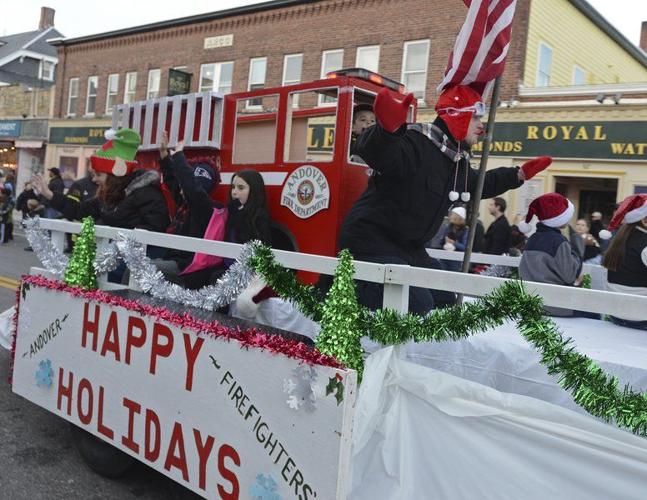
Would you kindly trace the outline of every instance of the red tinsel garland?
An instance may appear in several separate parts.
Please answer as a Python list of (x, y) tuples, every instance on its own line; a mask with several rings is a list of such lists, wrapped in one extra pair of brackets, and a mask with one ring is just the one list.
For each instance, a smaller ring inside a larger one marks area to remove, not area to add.
[[(251, 328), (243, 331), (226, 327), (216, 322), (210, 323), (194, 318), (187, 313), (181, 314), (175, 313), (163, 308), (140, 303), (134, 300), (125, 299), (100, 290), (87, 290), (67, 285), (61, 281), (52, 280), (36, 275), (26, 275), (22, 277), (22, 282), (35, 286), (68, 293), (73, 296), (104, 303), (113, 306), (118, 306), (140, 314), (162, 320), (184, 329), (190, 329), (197, 333), (205, 333), (215, 338), (238, 341), (242, 348), (257, 348), (300, 360), (311, 365), (321, 365), (336, 368), (345, 368), (335, 358), (325, 355), (301, 342), (262, 332), (255, 328)], [(17, 329), (20, 292), (20, 287), (17, 292), (17, 300), (12, 347), (12, 361), (11, 372), (13, 372), (13, 360), (15, 356), (15, 342)]]

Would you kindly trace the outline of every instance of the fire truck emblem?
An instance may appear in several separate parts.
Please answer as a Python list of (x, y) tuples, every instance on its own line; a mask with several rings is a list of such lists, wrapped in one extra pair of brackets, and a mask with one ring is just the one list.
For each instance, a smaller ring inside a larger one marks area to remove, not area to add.
[(288, 176), (283, 186), (281, 196), (281, 205), (287, 207), (298, 217), (304, 219), (308, 218), (320, 211), (328, 208), (330, 199), (330, 191), (327, 179), (323, 173), (316, 167), (309, 165), (305, 165), (298, 168)]

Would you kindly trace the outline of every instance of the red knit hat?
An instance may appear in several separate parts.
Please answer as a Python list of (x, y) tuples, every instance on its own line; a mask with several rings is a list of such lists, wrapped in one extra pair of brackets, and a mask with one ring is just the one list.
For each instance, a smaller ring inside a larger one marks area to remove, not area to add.
[(635, 194), (626, 198), (615, 211), (607, 230), (602, 230), (599, 234), (602, 239), (607, 239), (611, 238), (612, 232), (624, 223), (628, 224), (637, 222), (647, 217), (647, 194)]
[(567, 198), (557, 193), (548, 193), (538, 197), (530, 203), (526, 217), (525, 222), (521, 222), (518, 226), (521, 231), (525, 233), (529, 232), (531, 228), (530, 222), (535, 215), (543, 225), (554, 228), (558, 228), (567, 224), (572, 217), (574, 212), (574, 206)]
[(470, 121), (473, 115), (482, 116), (485, 114), (485, 106), (482, 101), (482, 96), (476, 91), (469, 86), (461, 85), (457, 85), (445, 89), (441, 94), (436, 104), (435, 109), (440, 117), (447, 125), (452, 136), (459, 141), (464, 140), (467, 134)]

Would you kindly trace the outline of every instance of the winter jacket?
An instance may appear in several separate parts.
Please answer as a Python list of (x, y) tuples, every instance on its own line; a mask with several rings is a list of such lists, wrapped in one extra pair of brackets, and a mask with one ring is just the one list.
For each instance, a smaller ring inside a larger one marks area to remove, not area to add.
[(241, 207), (239, 200), (232, 200), (228, 206), (228, 216), (226, 230), (225, 240), (229, 242), (242, 244), (257, 239), (266, 244), (271, 246), (271, 230), (269, 214), (264, 210), (260, 211), (251, 225), (246, 210), (246, 206)]
[(16, 200), (16, 210), (21, 211), (24, 219), (29, 213), (29, 208), (27, 202), (30, 200), (39, 200), (38, 196), (32, 188), (28, 190), (23, 190)]
[[(214, 208), (222, 208), (221, 204), (213, 200), (196, 182), (193, 168), (189, 165), (183, 152), (179, 151), (173, 155), (168, 155), (160, 161), (160, 168), (165, 182), (178, 206), (175, 215), (167, 232), (176, 235), (203, 238)], [(177, 250), (169, 250), (165, 258), (175, 260), (181, 269), (187, 266), (193, 258), (193, 253)], [(220, 182), (219, 175), (215, 180), (215, 186)]]
[(90, 215), (96, 223), (110, 226), (130, 229), (137, 228), (160, 232), (165, 231), (169, 223), (168, 211), (165, 200), (159, 187), (159, 174), (152, 170), (136, 170), (132, 180), (125, 190), (125, 197), (114, 207), (106, 207), (101, 200), (97, 197), (81, 202), (73, 197), (65, 196), (60, 193), (55, 193), (50, 205), (64, 214), (65, 218), (72, 220), (79, 220)]
[(79, 202), (83, 202), (88, 200), (94, 197), (96, 193), (98, 187), (92, 180), (90, 175), (83, 176), (84, 177), (74, 181), (68, 190), (67, 196), (76, 198)]
[[(519, 265), (519, 275), (523, 280), (567, 286), (572, 286), (581, 273), (582, 263), (579, 253), (571, 247), (570, 243), (561, 233), (559, 229), (551, 228), (539, 223), (536, 231), (529, 239), (527, 243)], [(547, 313), (556, 316), (572, 316), (572, 310), (550, 307), (545, 307)]]
[(445, 238), (449, 236), (450, 239), (454, 240), (453, 246), (455, 251), (464, 252), (466, 248), (469, 235), (469, 230), (466, 225), (459, 228), (451, 224), (443, 225), (438, 234), (440, 246), (437, 248), (445, 249), (446, 241), (445, 243)]
[(63, 179), (59, 176), (55, 176), (50, 180), (48, 184), (48, 188), (54, 193), (58, 193), (63, 194), (63, 193), (65, 189), (65, 185)]
[(643, 287), (647, 288), (647, 230), (638, 226), (633, 229), (626, 242), (624, 257), (620, 263), (617, 270), (608, 270), (608, 276), (607, 280), (611, 284), (623, 285), (627, 287)]
[(12, 213), (15, 207), (15, 202), (11, 196), (7, 196), (5, 200), (0, 203), (0, 223), (6, 224), (12, 222)]
[(508, 252), (510, 245), (510, 225), (504, 214), (491, 223), (491, 224), (485, 234), (484, 238), (483, 253), (495, 255), (501, 255)]
[[(404, 126), (394, 133), (386, 132), (379, 124), (365, 130), (357, 140), (356, 151), (373, 170), (367, 188), (351, 209), (342, 226), (339, 241), (340, 247), (350, 249), (352, 253), (389, 256), (404, 256), (421, 249), (437, 232), (451, 204), (448, 193), (453, 190), (456, 164), (449, 158), (421, 132)], [(517, 168), (497, 168), (486, 172), (483, 193), (484, 198), (494, 197), (521, 185)], [(465, 158), (458, 163), (458, 191), (462, 190), (466, 171), (468, 178), (468, 189), (474, 196), (478, 175)], [(433, 123), (451, 138), (446, 126), (442, 120), (438, 119)]]

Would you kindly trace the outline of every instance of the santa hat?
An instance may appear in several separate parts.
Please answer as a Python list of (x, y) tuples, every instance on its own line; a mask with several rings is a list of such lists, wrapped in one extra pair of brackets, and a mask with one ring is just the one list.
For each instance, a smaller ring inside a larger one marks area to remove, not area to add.
[(481, 95), (471, 87), (463, 85), (457, 85), (445, 89), (440, 95), (435, 107), (439, 117), (445, 122), (451, 134), (456, 140), (461, 141), (465, 139), (471, 118), (476, 111), (477, 116), (483, 116), (485, 109)]
[(235, 301), (235, 308), (238, 316), (248, 319), (254, 319), (259, 307), (259, 303), (267, 299), (279, 296), (265, 283), (260, 275), (255, 275), (245, 290), (242, 291)]
[(101, 172), (110, 174), (120, 177), (127, 175), (137, 167), (137, 163), (134, 159), (141, 142), (140, 133), (128, 128), (123, 128), (116, 131), (112, 129), (107, 130), (105, 134), (107, 141), (100, 150), (96, 151), (91, 157), (91, 165), (95, 172)]
[(549, 227), (558, 228), (567, 224), (574, 214), (574, 206), (567, 198), (557, 193), (548, 193), (538, 197), (530, 203), (526, 217), (518, 226), (520, 231), (524, 233), (529, 233), (531, 229), (530, 222), (535, 215), (541, 223)]
[(607, 230), (600, 231), (599, 236), (603, 239), (610, 239), (614, 230), (618, 228), (622, 224), (629, 224), (637, 222), (647, 217), (647, 194), (636, 194), (626, 198), (615, 211)]

